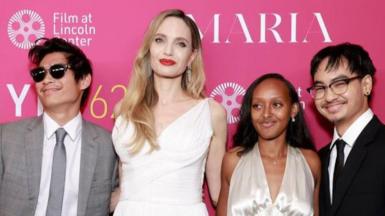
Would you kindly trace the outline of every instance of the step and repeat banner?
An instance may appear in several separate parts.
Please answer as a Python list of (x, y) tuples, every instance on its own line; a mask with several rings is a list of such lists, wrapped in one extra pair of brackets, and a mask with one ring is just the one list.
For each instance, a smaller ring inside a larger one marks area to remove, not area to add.
[(273, 0), (213, 0), (209, 1), (199, 0), (134, 0), (130, 1), (118, 0), (106, 1), (80, 0), (0, 0), (0, 96), (1, 100), (0, 123), (7, 122), (38, 115), (42, 112), (28, 70), (27, 51), (38, 37), (58, 37), (63, 38), (81, 47), (93, 63), (94, 73), (92, 90), (87, 107), (84, 111), (85, 118), (111, 130), (114, 121), (112, 114), (114, 105), (124, 95), (131, 72), (133, 60), (142, 41), (144, 33), (151, 19), (164, 9), (181, 8), (194, 19), (199, 26), (202, 38), (205, 69), (207, 77), (206, 94), (221, 103), (227, 109), (229, 133), (229, 147), (238, 119), (238, 113), (242, 98), (248, 85), (260, 75), (272, 72), (281, 73), (295, 85), (318, 149), (326, 144), (330, 137), (331, 127), (317, 115), (310, 96), (305, 89), (311, 85), (309, 67), (311, 58), (317, 51), (326, 46), (344, 42), (350, 42), (362, 45), (370, 54), (377, 69), (376, 83), (372, 103), (373, 110), (385, 122), (384, 100), (385, 84), (384, 38), (385, 2), (378, 0), (367, 1), (363, 0), (341, 1), (331, 0), (295, 1)]

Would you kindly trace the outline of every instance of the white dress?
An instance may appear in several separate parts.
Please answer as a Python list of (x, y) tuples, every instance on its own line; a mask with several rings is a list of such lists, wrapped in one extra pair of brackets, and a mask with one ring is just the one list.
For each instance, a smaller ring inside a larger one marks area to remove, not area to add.
[(148, 144), (137, 154), (133, 155), (129, 153), (129, 142), (133, 135), (134, 131), (133, 125), (126, 121), (121, 117), (117, 117), (112, 136), (116, 152), (119, 156), (122, 163), (122, 175), (120, 180), (121, 192), (120, 200), (114, 212), (114, 216), (208, 216), (207, 208), (202, 200), (202, 187), (204, 175), (206, 158), (208, 153), (209, 145), (213, 132), (211, 124), (211, 118), (208, 99), (204, 99), (191, 108), (185, 113), (172, 122), (169, 126), (162, 131), (157, 140), (161, 148), (150, 152)]
[(313, 215), (313, 205), (314, 179), (311, 170), (306, 161), (303, 155), (299, 149), (294, 147), (288, 146), (288, 150), (284, 174), (279, 192), (273, 203), (271, 198), (261, 157), (257, 143), (252, 150), (241, 157), (232, 175), (230, 184), (227, 216), (309, 216)]

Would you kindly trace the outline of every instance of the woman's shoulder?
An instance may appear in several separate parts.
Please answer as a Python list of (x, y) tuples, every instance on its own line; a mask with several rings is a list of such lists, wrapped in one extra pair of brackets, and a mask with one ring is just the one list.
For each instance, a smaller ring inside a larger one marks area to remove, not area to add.
[(122, 130), (126, 129), (126, 128), (130, 123), (130, 122), (124, 112), (123, 114), (121, 110), (122, 104), (122, 100), (120, 100), (114, 107), (113, 111), (114, 125), (113, 132), (116, 130)]
[(239, 159), (241, 154), (239, 153), (241, 152), (245, 149), (244, 148), (240, 146), (235, 146), (237, 147), (234, 147), (230, 149), (225, 153), (228, 155), (230, 156), (228, 157), (233, 157), (237, 156)]
[(320, 160), (318, 154), (314, 150), (302, 148), (299, 148), (299, 149), (306, 159), (307, 160), (311, 161), (313, 163), (320, 163)]
[(309, 149), (299, 148), (299, 149), (304, 157), (310, 168), (312, 172), (315, 177), (320, 173), (321, 165), (320, 159), (317, 153), (313, 150)]
[(214, 121), (217, 120), (226, 120), (226, 111), (224, 107), (219, 103), (213, 99), (211, 98), (206, 98), (203, 100), (207, 100), (209, 105), (212, 116)]
[(219, 113), (226, 114), (226, 111), (224, 107), (218, 102), (212, 98), (206, 98), (203, 100), (207, 100), (209, 104), (210, 108), (213, 112), (217, 112)]
[(119, 116), (121, 112), (121, 108), (123, 101), (124, 100), (122, 100), (118, 101), (115, 105), (113, 110), (113, 114), (114, 118), (118, 118), (118, 116)]
[(222, 166), (223, 171), (228, 178), (230, 178), (233, 172), (241, 157), (241, 156), (240, 152), (244, 149), (241, 147), (234, 147), (226, 152), (224, 157), (223, 160)]

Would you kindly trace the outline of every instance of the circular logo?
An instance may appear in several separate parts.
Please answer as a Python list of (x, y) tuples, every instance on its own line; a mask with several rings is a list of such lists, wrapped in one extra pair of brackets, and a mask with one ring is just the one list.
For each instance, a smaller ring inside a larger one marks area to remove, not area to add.
[(17, 47), (23, 49), (28, 49), (32, 47), (35, 40), (44, 36), (45, 30), (45, 25), (42, 19), (39, 14), (32, 10), (20, 10), (13, 15), (10, 19), (8, 23), (8, 35), (12, 43)]
[(230, 125), (239, 121), (239, 111), (241, 106), (241, 102), (243, 97), (245, 94), (245, 89), (237, 83), (233, 83), (229, 82), (231, 83), (223, 83), (219, 85), (211, 92), (210, 96), (223, 105), (227, 112), (227, 121)]

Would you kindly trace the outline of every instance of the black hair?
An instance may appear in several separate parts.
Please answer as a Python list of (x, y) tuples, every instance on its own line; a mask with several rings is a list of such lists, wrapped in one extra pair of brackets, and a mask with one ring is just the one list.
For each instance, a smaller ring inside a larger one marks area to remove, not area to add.
[[(46, 38), (41, 38), (36, 40), (35, 44), (29, 51), (28, 56), (31, 63), (38, 66), (46, 55), (56, 52), (63, 52), (65, 55), (71, 68), (74, 73), (74, 77), (76, 82), (84, 78), (88, 75), (92, 75), (92, 66), (90, 61), (83, 52), (82, 50), (73, 44), (64, 40), (64, 39), (54, 37), (50, 39)], [(84, 90), (81, 100), (80, 106), (84, 108), (85, 102), (86, 103), (90, 88), (90, 86)]]
[(292, 104), (298, 104), (299, 111), (295, 117), (295, 122), (289, 121), (286, 134), (286, 141), (290, 146), (302, 148), (316, 150), (309, 131), (305, 121), (304, 112), (300, 104), (299, 98), (297, 93), (293, 85), (286, 79), (282, 75), (275, 73), (270, 73), (262, 76), (257, 79), (249, 86), (243, 99), (240, 111), (240, 118), (235, 135), (233, 136), (233, 140), (234, 146), (239, 146), (243, 148), (240, 152), (241, 155), (246, 153), (253, 149), (258, 140), (258, 133), (254, 127), (252, 123), (251, 113), (253, 92), (259, 84), (268, 79), (275, 79), (283, 82), (287, 88)]
[(326, 47), (321, 50), (312, 58), (311, 63), (311, 75), (313, 79), (318, 69), (320, 64), (323, 60), (327, 58), (326, 70), (337, 69), (344, 60), (348, 65), (348, 69), (353, 73), (355, 73), (361, 77), (363, 77), (366, 75), (374, 76), (376, 70), (370, 57), (367, 51), (365, 50), (359, 45), (346, 42), (341, 44)]

